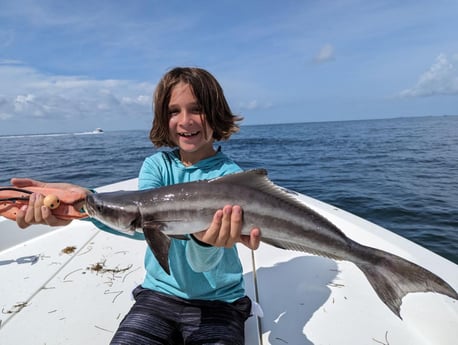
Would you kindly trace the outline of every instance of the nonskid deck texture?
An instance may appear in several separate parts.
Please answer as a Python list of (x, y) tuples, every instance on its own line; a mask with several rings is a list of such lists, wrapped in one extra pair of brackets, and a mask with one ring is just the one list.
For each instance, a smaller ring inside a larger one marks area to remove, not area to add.
[[(110, 234), (99, 230), (89, 222), (75, 221), (65, 228), (51, 229), (41, 227), (19, 230), (13, 222), (1, 219), (0, 223), (2, 248), (0, 255), (0, 321), (0, 345), (26, 344), (108, 344), (119, 323), (132, 304), (131, 290), (141, 282), (144, 274), (143, 259), (146, 243)], [(254, 316), (246, 324), (246, 345), (266, 344), (387, 344), (456, 344), (458, 324), (458, 301), (439, 294), (429, 293), (408, 294), (403, 300), (401, 311), (402, 321), (381, 302), (360, 270), (350, 262), (337, 262), (325, 258), (277, 249), (264, 244), (254, 254), (256, 269), (253, 273), (252, 252), (240, 245), (239, 250), (242, 259), (247, 292), (253, 300), (258, 298), (265, 316), (258, 322)], [(337, 225), (350, 237), (362, 243), (394, 253), (427, 268), (447, 281), (453, 288), (458, 289), (458, 266), (451, 262), (395, 234), (343, 211), (304, 196), (298, 196), (309, 206), (319, 212)], [(104, 191), (136, 188), (136, 180), (130, 180), (98, 189)], [(35, 231), (39, 236), (28, 240), (24, 236), (33, 236)], [(258, 293), (256, 297), (254, 276)]]

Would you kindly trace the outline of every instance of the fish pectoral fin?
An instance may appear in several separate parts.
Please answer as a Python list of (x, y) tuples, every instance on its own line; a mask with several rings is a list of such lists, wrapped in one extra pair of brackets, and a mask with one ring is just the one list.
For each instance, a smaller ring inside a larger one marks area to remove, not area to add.
[(163, 231), (162, 233), (163, 224), (158, 222), (148, 222), (147, 224), (143, 224), (143, 232), (146, 240), (149, 246), (160, 265), (169, 276), (170, 274), (169, 257), (170, 239)]

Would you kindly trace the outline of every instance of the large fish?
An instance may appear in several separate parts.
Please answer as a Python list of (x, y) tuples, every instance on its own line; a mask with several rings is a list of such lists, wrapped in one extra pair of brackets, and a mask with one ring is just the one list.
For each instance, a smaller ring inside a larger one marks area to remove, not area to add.
[(86, 212), (92, 217), (117, 230), (132, 233), (138, 229), (142, 230), (149, 245), (164, 270), (169, 273), (168, 253), (171, 236), (186, 239), (185, 235), (208, 229), (216, 210), (227, 204), (239, 204), (243, 210), (243, 234), (248, 234), (255, 225), (261, 229), (261, 241), (280, 248), (306, 252), (338, 260), (351, 261), (360, 268), (382, 301), (399, 317), (402, 298), (409, 292), (437, 292), (458, 300), (458, 294), (449, 284), (431, 272), (398, 256), (359, 244), (349, 238), (331, 222), (299, 201), (292, 192), (277, 186), (268, 179), (266, 171), (259, 169), (224, 176), (219, 178), (138, 191), (125, 191), (95, 194), (89, 195), (86, 200)]

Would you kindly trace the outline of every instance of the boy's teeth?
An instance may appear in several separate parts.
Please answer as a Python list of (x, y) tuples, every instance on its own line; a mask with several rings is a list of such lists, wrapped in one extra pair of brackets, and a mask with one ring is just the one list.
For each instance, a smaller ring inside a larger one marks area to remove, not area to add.
[(179, 133), (180, 136), (189, 137), (190, 137), (197, 134), (199, 132), (193, 132), (191, 133)]

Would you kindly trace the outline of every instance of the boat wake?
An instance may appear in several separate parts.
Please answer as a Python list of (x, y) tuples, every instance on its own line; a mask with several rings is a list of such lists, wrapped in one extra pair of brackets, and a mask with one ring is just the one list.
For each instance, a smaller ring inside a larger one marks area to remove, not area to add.
[(0, 136), (0, 140), (3, 139), (18, 139), (25, 138), (46, 137), (61, 137), (65, 136), (82, 135), (86, 135), (103, 134), (104, 132), (102, 129), (98, 128), (92, 131), (79, 132), (69, 133), (56, 133), (34, 134), (26, 134), (12, 135)]

